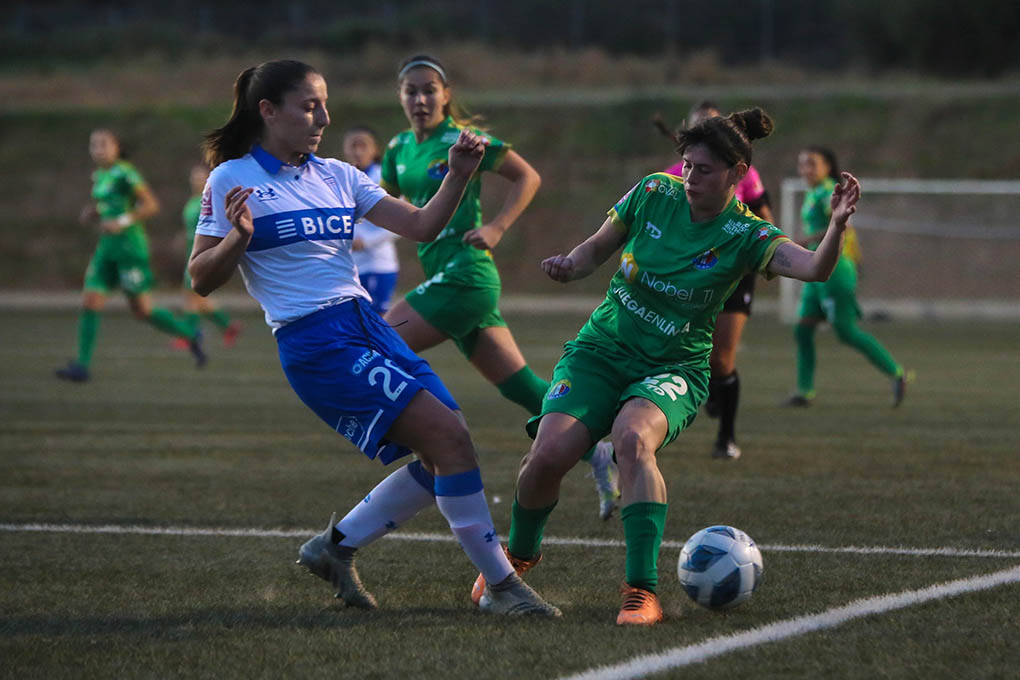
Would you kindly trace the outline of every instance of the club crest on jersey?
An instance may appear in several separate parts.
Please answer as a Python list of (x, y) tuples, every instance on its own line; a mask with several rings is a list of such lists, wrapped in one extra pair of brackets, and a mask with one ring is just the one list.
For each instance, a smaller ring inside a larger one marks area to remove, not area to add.
[(550, 389), (547, 398), (551, 400), (562, 397), (569, 393), (571, 389), (571, 383), (568, 379), (563, 379), (554, 384)]
[(279, 197), (272, 186), (264, 189), (255, 188), (254, 192), (257, 198), (261, 201), (277, 200)]
[(620, 262), (620, 271), (624, 277), (628, 282), (632, 282), (636, 280), (638, 273), (640, 269), (632, 253), (625, 252), (621, 255)]
[(693, 259), (693, 263), (697, 270), (706, 270), (712, 268), (718, 263), (718, 257), (713, 248)]
[(433, 179), (440, 180), (444, 178), (449, 171), (448, 162), (446, 158), (437, 158), (430, 162), (427, 168), (427, 175)]
[(762, 241), (767, 240), (769, 236), (771, 231), (771, 227), (763, 227), (758, 230), (757, 235), (757, 239)]

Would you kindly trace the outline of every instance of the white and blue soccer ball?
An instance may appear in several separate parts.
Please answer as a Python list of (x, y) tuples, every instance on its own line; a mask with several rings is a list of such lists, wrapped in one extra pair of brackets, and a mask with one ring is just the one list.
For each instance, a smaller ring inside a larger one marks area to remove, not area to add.
[(703, 529), (694, 534), (683, 546), (678, 563), (678, 578), (689, 597), (698, 604), (710, 609), (726, 609), (734, 607), (749, 599), (763, 579), (763, 559), (754, 541), (743, 531), (729, 526), (719, 525)]

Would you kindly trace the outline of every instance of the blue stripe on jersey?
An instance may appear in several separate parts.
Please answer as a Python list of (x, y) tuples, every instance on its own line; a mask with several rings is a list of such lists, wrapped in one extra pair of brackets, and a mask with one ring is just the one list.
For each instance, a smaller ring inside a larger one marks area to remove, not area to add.
[(247, 248), (248, 252), (265, 250), (287, 245), (304, 240), (312, 241), (321, 240), (352, 240), (354, 231), (354, 208), (314, 208), (269, 214), (254, 219), (254, 234)]

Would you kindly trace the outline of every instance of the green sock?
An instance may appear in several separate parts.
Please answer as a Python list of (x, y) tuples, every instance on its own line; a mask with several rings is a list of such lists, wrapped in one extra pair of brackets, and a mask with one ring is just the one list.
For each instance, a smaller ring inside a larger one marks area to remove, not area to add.
[(200, 327), (201, 317), (200, 313), (188, 311), (182, 315), (182, 319), (193, 331), (197, 331)]
[(816, 357), (814, 339), (815, 327), (803, 324), (797, 324), (794, 329), (797, 351), (797, 387), (798, 393), (806, 397), (814, 396), (814, 378)]
[(216, 326), (221, 330), (226, 329), (230, 324), (230, 318), (228, 313), (221, 308), (217, 308), (203, 314), (205, 318), (210, 320)]
[(521, 559), (531, 559), (540, 554), (543, 535), (546, 522), (555, 507), (556, 503), (546, 507), (534, 509), (523, 508), (515, 497), (511, 511), (511, 523), (508, 541), (509, 552), (514, 556)]
[(190, 340), (195, 337), (196, 331), (190, 327), (186, 320), (179, 319), (169, 310), (165, 308), (153, 308), (147, 320), (154, 326), (162, 332)]
[(549, 387), (549, 382), (538, 377), (526, 364), (522, 369), (497, 386), (501, 394), (509, 400), (522, 406), (534, 416), (540, 414), (543, 399)]
[(665, 526), (668, 504), (652, 502), (637, 502), (624, 507), (621, 514), (625, 534), (626, 550), (626, 583), (631, 586), (645, 589), (654, 593), (657, 585), (657, 561)]
[(884, 346), (873, 336), (860, 329), (855, 322), (847, 322), (834, 324), (834, 330), (839, 340), (862, 353), (868, 360), (882, 372), (891, 377), (897, 377), (902, 374), (902, 369)]
[(84, 308), (81, 312), (79, 320), (78, 331), (78, 363), (87, 369), (90, 365), (96, 340), (100, 323), (100, 313), (95, 310)]

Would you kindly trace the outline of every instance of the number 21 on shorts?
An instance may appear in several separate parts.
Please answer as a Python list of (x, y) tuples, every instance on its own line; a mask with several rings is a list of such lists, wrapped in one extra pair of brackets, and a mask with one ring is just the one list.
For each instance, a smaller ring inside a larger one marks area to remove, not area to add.
[(394, 387), (392, 386), (393, 378), (392, 371), (410, 380), (414, 378), (405, 372), (389, 359), (384, 359), (385, 366), (377, 366), (368, 372), (367, 379), (370, 385), (374, 387), (381, 381), (383, 391), (387, 398), (392, 401), (396, 401), (400, 395), (407, 386), (406, 380), (400, 382)]

